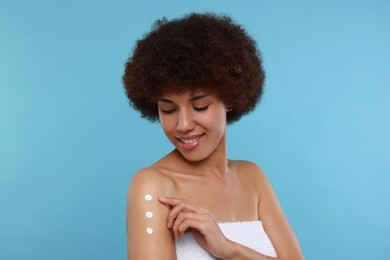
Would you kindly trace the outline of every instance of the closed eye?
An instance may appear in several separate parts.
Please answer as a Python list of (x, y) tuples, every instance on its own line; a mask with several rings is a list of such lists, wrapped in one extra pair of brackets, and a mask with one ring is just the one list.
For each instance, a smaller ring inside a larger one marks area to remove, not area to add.
[(197, 111), (204, 111), (208, 109), (209, 105), (202, 107), (194, 107), (194, 110)]
[(160, 109), (162, 113), (169, 114), (173, 113), (173, 111), (174, 113), (176, 109), (175, 108), (171, 109), (164, 109), (162, 108)]

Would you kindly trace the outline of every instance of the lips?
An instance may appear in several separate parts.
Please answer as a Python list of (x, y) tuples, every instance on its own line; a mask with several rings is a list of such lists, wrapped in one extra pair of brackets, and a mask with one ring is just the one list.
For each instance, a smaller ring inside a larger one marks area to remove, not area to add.
[(200, 141), (201, 143), (202, 137), (206, 134), (203, 134), (199, 135), (194, 135), (186, 137), (176, 137), (177, 141), (178, 139), (179, 141), (180, 146), (186, 150), (190, 150), (194, 148), (199, 145)]

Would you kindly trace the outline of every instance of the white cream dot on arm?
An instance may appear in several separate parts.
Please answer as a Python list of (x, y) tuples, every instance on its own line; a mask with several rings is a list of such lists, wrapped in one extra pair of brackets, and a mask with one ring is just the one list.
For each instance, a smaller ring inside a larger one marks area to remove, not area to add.
[[(169, 208), (159, 202), (157, 198), (165, 192), (164, 188), (166, 185), (161, 176), (149, 168), (136, 173), (133, 177), (128, 191), (127, 216), (127, 231), (128, 259), (155, 259), (157, 255), (159, 259), (176, 259), (175, 244), (173, 235), (166, 225), (166, 220), (170, 212)], [(150, 215), (149, 210), (153, 215), (150, 217), (146, 217)]]
[(146, 201), (151, 201), (153, 199), (152, 195), (148, 194), (146, 194), (144, 198), (145, 198)]
[(147, 211), (146, 213), (145, 211), (145, 216), (148, 218), (152, 218), (153, 217), (153, 213), (151, 211)]

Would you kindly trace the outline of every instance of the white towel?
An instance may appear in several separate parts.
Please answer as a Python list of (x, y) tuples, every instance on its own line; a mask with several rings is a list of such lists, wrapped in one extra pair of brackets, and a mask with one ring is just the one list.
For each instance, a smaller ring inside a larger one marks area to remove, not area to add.
[[(276, 252), (260, 221), (249, 221), (247, 222), (242, 222), (220, 223), (219, 226), (226, 237), (231, 240), (255, 250), (265, 255), (277, 258)], [(177, 258), (179, 260), (189, 260), (193, 259), (200, 260), (213, 260), (217, 259), (199, 246), (191, 232), (187, 232), (181, 239), (175, 241)]]

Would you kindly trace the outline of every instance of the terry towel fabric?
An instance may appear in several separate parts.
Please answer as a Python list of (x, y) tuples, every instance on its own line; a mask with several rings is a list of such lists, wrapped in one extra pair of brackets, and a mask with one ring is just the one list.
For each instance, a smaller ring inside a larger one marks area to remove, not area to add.
[[(265, 255), (277, 258), (276, 252), (260, 221), (249, 221), (247, 222), (242, 222), (220, 223), (219, 226), (224, 234), (227, 238), (259, 252)], [(193, 259), (200, 260), (213, 260), (217, 259), (214, 257), (205, 250), (199, 246), (191, 232), (187, 232), (181, 239), (175, 241), (177, 260), (189, 260)]]

